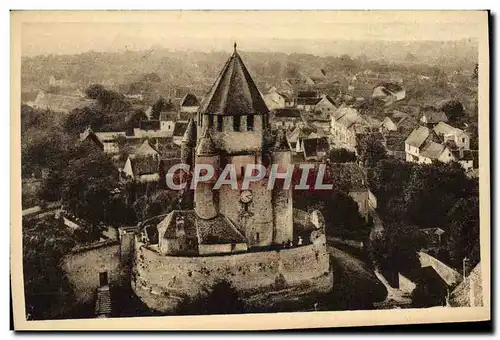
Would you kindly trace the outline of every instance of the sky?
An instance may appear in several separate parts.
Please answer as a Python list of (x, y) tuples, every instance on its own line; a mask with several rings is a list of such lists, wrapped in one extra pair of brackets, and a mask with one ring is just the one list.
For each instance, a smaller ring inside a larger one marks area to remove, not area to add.
[(90, 12), (20, 12), (18, 16), (14, 15), (13, 19), (19, 19), (21, 30), (21, 47), (23, 55), (28, 56), (43, 54), (71, 54), (85, 52), (91, 50), (102, 52), (149, 49), (154, 46), (179, 50), (187, 49), (205, 51), (215, 50), (230, 51), (234, 40), (247, 51), (276, 51), (288, 48), (305, 40), (314, 41), (337, 40), (402, 40), (407, 41), (430, 40), (455, 40), (477, 37), (478, 12), (421, 12), (416, 14), (411, 12), (376, 12), (360, 11), (356, 12), (278, 11), (243, 11), (237, 12), (225, 11), (159, 12)]

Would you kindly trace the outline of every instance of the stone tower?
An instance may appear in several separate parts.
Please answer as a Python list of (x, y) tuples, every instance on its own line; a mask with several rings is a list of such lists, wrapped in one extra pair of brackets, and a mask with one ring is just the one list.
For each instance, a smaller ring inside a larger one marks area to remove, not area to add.
[[(274, 243), (279, 244), (293, 240), (293, 206), (292, 187), (290, 184), (288, 188), (285, 187), (285, 180), (277, 180), (272, 190), (273, 215), (275, 228), (274, 239)], [(292, 157), (289, 145), (287, 141), (285, 132), (282, 129), (277, 136), (273, 156), (273, 164), (278, 165), (278, 173), (284, 173), (288, 171), (290, 166), (292, 166)]]
[[(268, 126), (269, 111), (259, 91), (236, 49), (236, 44), (234, 51), (224, 66), (197, 113), (197, 144), (195, 162), (217, 162), (221, 170), (228, 164), (234, 166), (238, 181), (238, 189), (233, 188), (229, 185), (224, 185), (214, 193), (209, 193), (209, 185), (198, 187), (195, 195), (196, 209), (200, 217), (209, 218), (218, 213), (223, 214), (233, 221), (239, 230), (246, 238), (249, 247), (264, 247), (290, 239), (292, 226), (291, 201), (285, 193), (268, 189), (268, 176), (258, 182), (252, 182), (248, 189), (243, 189), (242, 184), (247, 165), (262, 164), (263, 156), (263, 138)], [(285, 162), (291, 162), (285, 151), (281, 150), (279, 160)], [(287, 212), (287, 217), (276, 217), (274, 202), (278, 202), (279, 214)], [(202, 202), (206, 202), (207, 208), (201, 208)], [(288, 209), (286, 201), (290, 204)]]
[[(215, 218), (218, 214), (218, 192), (212, 189), (216, 179), (216, 174), (214, 174), (211, 179), (197, 183), (194, 196), (195, 210), (198, 216), (203, 219), (210, 219)], [(200, 164), (211, 165), (217, 174), (219, 167), (219, 156), (209, 132), (207, 128), (201, 137), (198, 141), (196, 149), (195, 164)]]

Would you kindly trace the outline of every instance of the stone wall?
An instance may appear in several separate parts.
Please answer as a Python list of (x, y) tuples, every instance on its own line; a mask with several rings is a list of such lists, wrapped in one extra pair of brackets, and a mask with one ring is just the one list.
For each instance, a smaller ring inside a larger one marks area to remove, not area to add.
[(132, 278), (132, 287), (145, 304), (151, 308), (163, 312), (171, 312), (187, 297), (194, 297), (205, 291), (219, 281), (226, 280), (232, 284), (246, 301), (252, 300), (252, 296), (272, 292), (288, 291), (292, 288), (301, 287), (307, 287), (314, 291), (323, 292), (330, 291), (332, 284), (332, 276), (330, 270), (329, 259), (323, 235), (310, 245), (294, 248), (269, 251), (253, 252), (223, 256), (187, 257), (162, 256), (153, 250), (146, 247), (141, 243), (136, 241), (134, 271)]
[(108, 271), (108, 280), (110, 285), (119, 285), (127, 281), (127, 274), (120, 262), (120, 245), (118, 241), (114, 240), (95, 244), (88, 247), (77, 249), (65, 257), (63, 267), (73, 288), (76, 298), (79, 303), (87, 303), (92, 302), (95, 297), (96, 290), (99, 286), (99, 273), (102, 271)]

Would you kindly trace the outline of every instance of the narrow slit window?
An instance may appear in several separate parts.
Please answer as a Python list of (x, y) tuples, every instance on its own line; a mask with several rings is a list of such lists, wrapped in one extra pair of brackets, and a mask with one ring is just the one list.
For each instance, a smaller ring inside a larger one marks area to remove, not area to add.
[(254, 116), (252, 115), (248, 115), (247, 118), (247, 131), (254, 131)]
[(233, 131), (240, 131), (241, 121), (240, 116), (233, 116)]
[(222, 116), (218, 116), (217, 119), (217, 127), (218, 131), (222, 131), (223, 127), (223, 118)]
[(214, 119), (213, 115), (208, 115), (208, 128), (212, 128), (213, 126), (214, 121), (213, 117)]

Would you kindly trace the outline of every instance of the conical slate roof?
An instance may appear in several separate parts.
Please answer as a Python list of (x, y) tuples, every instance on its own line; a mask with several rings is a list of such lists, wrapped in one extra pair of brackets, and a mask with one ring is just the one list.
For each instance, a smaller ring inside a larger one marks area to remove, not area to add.
[(210, 134), (206, 128), (203, 134), (203, 135), (198, 142), (198, 144), (196, 150), (196, 154), (199, 155), (213, 155), (217, 154), (216, 148), (213, 140), (210, 135)]
[(197, 130), (196, 125), (194, 121), (194, 119), (190, 119), (188, 125), (181, 141), (181, 143), (185, 144), (189, 146), (195, 146), (196, 144), (197, 134)]
[(236, 43), (234, 52), (226, 63), (199, 109), (199, 112), (203, 114), (226, 115), (236, 115), (259, 114), (270, 112), (269, 111), (257, 87), (236, 50)]

